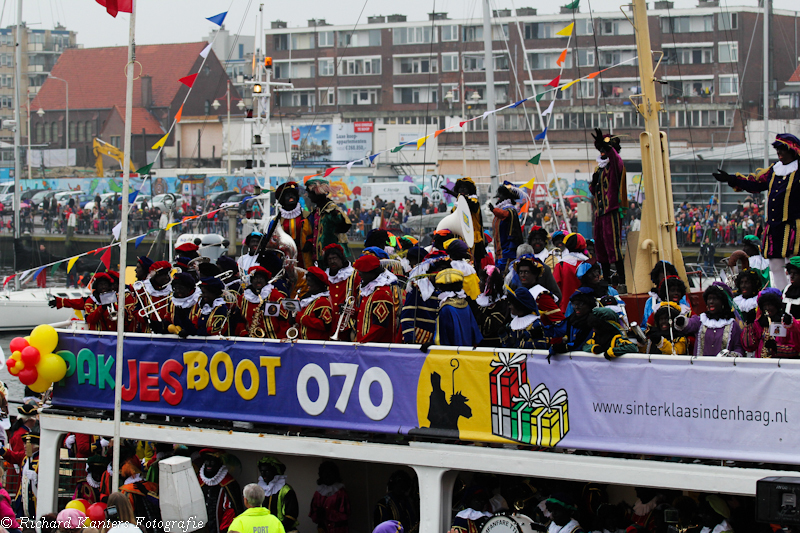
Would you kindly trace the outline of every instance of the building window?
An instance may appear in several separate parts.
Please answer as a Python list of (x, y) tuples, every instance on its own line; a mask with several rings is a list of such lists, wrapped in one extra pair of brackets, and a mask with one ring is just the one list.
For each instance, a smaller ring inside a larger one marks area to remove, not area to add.
[(738, 75), (719, 75), (719, 95), (738, 95), (739, 84)]
[(459, 36), (458, 29), (458, 25), (450, 25), (446, 26), (441, 26), (441, 38), (442, 42), (458, 41)]
[(595, 97), (595, 80), (582, 80), (577, 84), (578, 98), (588, 99)]
[(381, 74), (381, 62), (380, 58), (345, 58), (343, 62), (341, 75), (366, 75)]
[(551, 38), (553, 35), (553, 23), (528, 23), (524, 25), (525, 40)]
[(356, 47), (379, 46), (381, 45), (381, 30), (362, 30), (364, 31), (344, 32), (338, 32), (339, 43), (338, 43), (339, 47)]
[(93, 139), (93, 130), (91, 121), (86, 121), (85, 124), (85, 137), (86, 141), (92, 141)]
[(77, 125), (77, 130), (76, 141), (81, 142), (87, 140), (85, 136), (85, 129), (84, 124), (79, 122)]
[(301, 34), (291, 34), (291, 50), (300, 50), (313, 49), (315, 45), (314, 33), (305, 33)]
[(503, 55), (495, 56), (494, 59), (494, 71), (506, 71), (510, 69), (509, 59), (508, 55), (504, 54)]
[[(617, 65), (621, 63), (635, 58), (637, 54), (635, 50), (628, 51), (625, 50), (621, 51), (599, 51), (599, 66), (606, 67)], [(636, 65), (638, 61), (632, 61), (630, 65)]]
[(274, 49), (278, 51), (289, 50), (289, 36), (285, 34), (281, 35), (274, 35)]
[(239, 44), (238, 47), (238, 57), (239, 59), (243, 59), (244, 57), (244, 44)]
[(400, 58), (395, 60), (395, 74), (405, 74), (438, 72), (438, 64), (436, 58), (426, 57), (409, 57), (407, 58)]
[(359, 89), (341, 89), (340, 103), (344, 105), (378, 105), (378, 99), (379, 89), (372, 88), (372, 89), (363, 88)]
[(587, 18), (588, 19), (577, 19), (575, 22), (575, 31), (577, 35), (594, 35), (594, 29), (592, 24), (592, 20)]
[(204, 113), (207, 117), (210, 113), (211, 107), (211, 103), (209, 100), (205, 100), (204, 105)]
[(323, 59), (319, 59), (319, 76), (333, 76), (335, 72), (334, 61), (332, 58), (327, 58)]
[(675, 33), (706, 32), (713, 31), (713, 15), (706, 16), (676, 17), (661, 17), (662, 33), (666, 34)]
[(322, 31), (317, 34), (318, 36), (318, 47), (334, 47), (334, 31)]
[(718, 14), (718, 29), (721, 31), (725, 31), (734, 30), (738, 29), (738, 13), (733, 13), (726, 12)]
[(483, 26), (463, 26), (463, 42), (475, 42), (483, 40)]
[(335, 92), (333, 88), (329, 88), (320, 90), (320, 99), (321, 105), (335, 105)]
[(35, 138), (37, 143), (41, 143), (45, 142), (44, 137), (44, 127), (42, 123), (37, 123), (35, 129)]
[(432, 35), (435, 43), (435, 34), (430, 26), (424, 26), (420, 27), (414, 27), (396, 28), (393, 32), (393, 44), (397, 45), (408, 44), (426, 44), (431, 43)]
[(110, 142), (114, 147), (119, 148), (120, 148), (120, 136), (111, 136), (110, 138)]
[(709, 64), (713, 62), (713, 50), (710, 48), (697, 48), (693, 49), (687, 48), (677, 48), (673, 49), (665, 49), (665, 59), (668, 64)]
[(315, 105), (315, 96), (313, 91), (283, 91), (279, 93), (279, 105), (283, 107), (300, 107), (313, 108)]
[[(561, 68), (556, 64), (561, 53), (529, 53), (528, 55), (530, 67), (532, 69), (552, 69)], [(572, 67), (572, 54), (567, 54), (563, 67), (568, 69)]]
[(463, 54), (463, 68), (464, 72), (468, 72), (481, 71), (485, 70), (484, 63), (484, 58), (483, 54), (477, 55), (469, 55)]
[(50, 124), (52, 129), (51, 134), (52, 142), (57, 143), (59, 142), (59, 124), (58, 122), (54, 122)]
[(437, 98), (438, 92), (436, 88), (424, 87), (408, 87), (404, 88), (394, 88), (394, 103), (399, 104), (435, 103), (437, 102)]
[(284, 62), (282, 61), (273, 63), (273, 68), (276, 79), (285, 79), (314, 78), (316, 70), (314, 62), (310, 61), (299, 61), (295, 63)]
[(590, 67), (595, 65), (594, 50), (581, 49), (577, 49), (577, 67)]
[(45, 123), (43, 127), (44, 131), (44, 142), (46, 143), (50, 143), (51, 135), (50, 123)]
[(69, 138), (72, 140), (77, 140), (76, 133), (76, 123), (74, 122), (70, 122), (69, 125)]
[(454, 53), (452, 54), (442, 54), (442, 72), (455, 72), (459, 70), (458, 61), (458, 53)]
[(600, 35), (631, 35), (634, 33), (632, 25), (627, 20), (622, 19), (618, 20), (600, 20)]
[(718, 61), (721, 63), (733, 63), (738, 62), (738, 42), (720, 42), (719, 44)]

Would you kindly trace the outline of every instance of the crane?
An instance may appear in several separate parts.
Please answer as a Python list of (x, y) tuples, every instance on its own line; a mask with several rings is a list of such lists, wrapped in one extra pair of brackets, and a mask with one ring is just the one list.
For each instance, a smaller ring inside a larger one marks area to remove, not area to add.
[[(123, 151), (109, 143), (105, 142), (98, 138), (93, 138), (93, 153), (96, 158), (96, 175), (99, 177), (103, 177), (104, 173), (104, 169), (102, 157), (104, 155), (108, 156), (119, 162), (121, 168), (123, 168), (123, 163), (124, 155)], [(135, 172), (135, 168), (132, 162), (130, 160), (129, 163), (131, 172)]]

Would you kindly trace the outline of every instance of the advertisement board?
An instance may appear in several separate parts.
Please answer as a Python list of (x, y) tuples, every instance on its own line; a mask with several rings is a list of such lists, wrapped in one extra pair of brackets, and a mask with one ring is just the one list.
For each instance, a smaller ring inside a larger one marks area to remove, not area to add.
[[(293, 166), (323, 166), (347, 164), (348, 162), (363, 158), (372, 153), (373, 122), (355, 122), (353, 123), (325, 124), (304, 126), (293, 126), (291, 132), (291, 153)], [(361, 161), (358, 166), (365, 164)]]

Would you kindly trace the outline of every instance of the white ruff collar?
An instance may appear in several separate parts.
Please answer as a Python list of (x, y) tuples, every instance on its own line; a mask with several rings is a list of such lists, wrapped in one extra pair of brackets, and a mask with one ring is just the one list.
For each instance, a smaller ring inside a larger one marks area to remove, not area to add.
[(282, 219), (292, 219), (296, 218), (302, 214), (302, 209), (299, 202), (294, 209), (290, 211), (286, 211), (286, 210), (279, 206), (279, 211)]
[(504, 209), (509, 207), (513, 207), (515, 205), (511, 200), (507, 199), (506, 199), (501, 202), (495, 206), (495, 208)]
[(124, 485), (130, 484), (142, 481), (142, 477), (140, 473), (138, 473), (133, 476), (127, 477), (123, 484)]
[(451, 262), (451, 267), (456, 269), (462, 272), (463, 276), (466, 277), (476, 273), (475, 269), (472, 264), (465, 260), (455, 260)]
[(725, 319), (711, 319), (707, 317), (706, 313), (702, 313), (700, 316), (701, 324), (707, 328), (721, 328), (733, 323), (733, 318)]
[(757, 295), (746, 299), (741, 295), (739, 295), (734, 298), (734, 301), (738, 307), (740, 311), (744, 312), (748, 312), (756, 308), (757, 304)]
[(201, 296), (201, 290), (198, 288), (196, 288), (193, 294), (187, 297), (183, 298), (178, 298), (173, 296), (173, 301), (176, 307), (184, 309), (190, 308), (194, 306), (199, 300)]
[(332, 485), (317, 485), (317, 488), (316, 492), (320, 493), (322, 496), (327, 497), (332, 495), (344, 488), (344, 485), (339, 482)]
[(151, 283), (150, 279), (145, 279), (143, 283), (144, 287), (148, 294), (152, 297), (162, 297), (171, 294), (172, 288), (170, 283), (166, 284), (164, 288), (159, 290), (155, 289)]
[(227, 475), (228, 471), (227, 467), (223, 465), (219, 470), (216, 475), (209, 479), (204, 473), (205, 468), (201, 467), (200, 469), (199, 476), (205, 485), (210, 486), (215, 486), (219, 484), (223, 479)]
[(397, 277), (392, 273), (385, 269), (376, 279), (368, 283), (367, 285), (360, 288), (360, 293), (362, 297), (368, 297), (379, 287), (391, 285), (393, 283), (397, 282)]
[(317, 299), (321, 297), (330, 297), (330, 291), (326, 291), (324, 292), (318, 293), (300, 300), (299, 303), (301, 309), (304, 309), (311, 304)]
[(798, 170), (798, 160), (794, 160), (789, 165), (785, 165), (779, 161), (773, 165), (773, 171), (775, 175), (782, 177), (790, 174)]
[(546, 248), (545, 247), (542, 251), (537, 254), (533, 255), (538, 259), (543, 262), (551, 255), (551, 251)]
[(466, 299), (466, 293), (462, 290), (457, 292), (451, 291), (447, 291), (443, 292), (438, 295), (438, 299), (440, 300), (440, 305), (449, 298), (459, 298)]
[(347, 266), (342, 268), (334, 275), (330, 275), (330, 269), (326, 269), (326, 273), (329, 278), (330, 284), (333, 285), (348, 279), (353, 274), (354, 270), (353, 266), (349, 264)]
[(431, 297), (435, 291), (435, 287), (428, 277), (422, 277), (417, 280), (408, 282), (415, 284), (420, 292), (420, 297), (421, 295), (423, 301), (427, 301)]
[(244, 291), (243, 295), (246, 300), (251, 303), (256, 304), (260, 303), (268, 299), (273, 289), (274, 288), (272, 284), (268, 284), (262, 288), (260, 292), (260, 296), (255, 294), (249, 287)]
[(100, 483), (99, 481), (95, 481), (91, 474), (92, 473), (88, 473), (86, 477), (86, 481), (91, 487), (95, 488), (95, 489), (100, 487)]
[(755, 255), (748, 258), (749, 267), (759, 270), (763, 270), (769, 267), (769, 260), (761, 255)]
[(401, 259), (400, 257), (400, 263), (405, 273), (409, 273), (412, 268), (409, 261), (406, 257), (402, 257)]
[(222, 298), (217, 298), (213, 301), (212, 305), (204, 304), (201, 310), (201, 314), (204, 316), (209, 314), (216, 308), (226, 304), (225, 300)]
[(475, 301), (479, 306), (483, 307), (487, 307), (506, 298), (504, 295), (499, 298), (489, 296), (485, 294), (480, 294)]
[(492, 515), (491, 513), (478, 511), (471, 508), (467, 508), (459, 512), (456, 516), (460, 518), (473, 521), (485, 517), (491, 517)]
[(609, 159), (604, 159), (600, 156), (598, 155), (596, 159), (597, 165), (598, 163), (599, 168), (603, 169), (604, 168), (609, 164)]
[(535, 314), (532, 313), (521, 317), (514, 316), (510, 323), (510, 327), (513, 331), (517, 331), (525, 329), (531, 325), (539, 320), (539, 317)]
[(582, 253), (578, 252), (564, 252), (561, 257), (561, 261), (565, 262), (573, 266), (577, 265), (579, 261), (584, 261), (588, 260), (588, 257)]
[(263, 489), (265, 493), (265, 497), (271, 496), (279, 492), (286, 483), (286, 475), (275, 475), (268, 485), (264, 480), (262, 476), (258, 476), (258, 485)]
[(428, 272), (430, 265), (432, 261), (428, 260), (428, 261), (424, 260), (414, 267), (409, 274), (409, 278), (411, 278), (425, 274)]

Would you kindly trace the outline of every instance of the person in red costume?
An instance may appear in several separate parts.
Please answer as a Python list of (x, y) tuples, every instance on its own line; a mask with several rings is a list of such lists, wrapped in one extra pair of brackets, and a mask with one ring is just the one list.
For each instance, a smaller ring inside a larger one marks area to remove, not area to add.
[(278, 209), (283, 231), (295, 242), (298, 251), (297, 266), (306, 269), (313, 265), (313, 258), (311, 235), (311, 224), (304, 214), (302, 207), (299, 202), (300, 195), (298, 183), (291, 181), (279, 185), (274, 193), (279, 205)]
[[(349, 296), (355, 301), (361, 283), (361, 279), (358, 273), (346, 258), (343, 249), (339, 244), (334, 243), (324, 247), (324, 257), (328, 266), (325, 271), (330, 283), (329, 289), (332, 308), (332, 321), (335, 328), (338, 324), (341, 310)], [(350, 339), (349, 334), (340, 334), (339, 339)], [(350, 324), (343, 324), (345, 331), (351, 329)]]
[(299, 335), (302, 340), (327, 340), (331, 337), (333, 328), (328, 276), (320, 268), (312, 266), (308, 269), (305, 279), (309, 290), (300, 301), (301, 311), (297, 314), (296, 322), (299, 326)]
[(400, 342), (400, 329), (397, 323), (397, 308), (401, 299), (400, 290), (396, 276), (382, 267), (378, 258), (372, 255), (363, 255), (353, 263), (354, 268), (358, 271), (361, 278), (361, 285), (357, 299), (356, 342), (361, 343), (371, 342), (384, 343)]
[[(575, 233), (570, 233), (564, 238), (564, 242), (566, 249), (562, 254), (560, 262), (556, 264), (553, 273), (555, 279), (561, 291), (561, 295), (571, 295), (582, 285), (577, 275), (577, 269), (580, 264), (589, 259), (584, 253), (586, 246), (586, 241), (582, 235)], [(561, 298), (560, 307), (562, 311), (565, 311), (569, 303), (569, 298)]]
[(38, 404), (35, 402), (26, 402), (24, 405), (18, 408), (18, 416), (16, 421), (9, 432), (11, 436), (8, 447), (0, 447), (0, 456), (6, 461), (12, 464), (21, 465), (26, 457), (24, 442), (22, 437), (31, 432), (38, 422)]
[(313, 496), (309, 516), (316, 525), (319, 533), (349, 533), (348, 523), (350, 512), (349, 498), (342, 482), (337, 466), (332, 461), (326, 461), (320, 464), (317, 490)]
[(279, 315), (270, 317), (264, 314), (264, 302), (271, 302), (278, 303), (287, 296), (268, 282), (273, 278), (272, 272), (261, 266), (257, 265), (249, 268), (250, 284), (239, 297), (238, 305), (241, 315), (241, 319), (236, 326), (235, 331), (237, 336), (246, 336), (260, 338), (284, 339), (290, 324), (288, 320), (288, 312), (281, 307)]
[(238, 483), (229, 472), (224, 460), (227, 455), (223, 452), (209, 448), (205, 448), (199, 451), (203, 462), (198, 474), (201, 488), (205, 501), (208, 518), (205, 529), (209, 533), (226, 533), (234, 518), (244, 511), (241, 488)]

